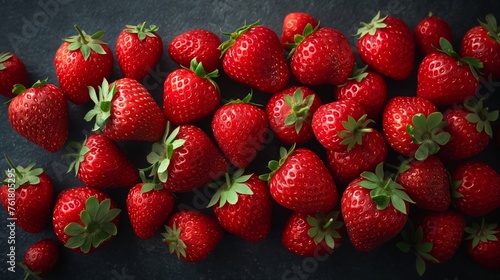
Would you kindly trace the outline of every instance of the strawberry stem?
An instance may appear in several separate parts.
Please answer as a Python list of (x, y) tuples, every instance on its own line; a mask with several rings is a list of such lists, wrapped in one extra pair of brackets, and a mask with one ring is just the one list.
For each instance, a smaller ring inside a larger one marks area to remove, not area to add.
[(88, 44), (88, 42), (85, 37), (86, 37), (86, 36), (79, 26), (76, 24), (75, 23), (74, 27), (77, 31), (78, 33), (82, 44)]

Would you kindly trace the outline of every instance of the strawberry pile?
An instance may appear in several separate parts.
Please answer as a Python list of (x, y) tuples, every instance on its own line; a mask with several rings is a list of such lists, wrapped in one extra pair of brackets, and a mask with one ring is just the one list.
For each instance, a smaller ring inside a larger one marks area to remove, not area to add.
[[(482, 80), (500, 80), (500, 28), (491, 14), (464, 35), (459, 50), (454, 49), (451, 29), (444, 20), (432, 15), (420, 21), (413, 32), (401, 18), (377, 14), (369, 23), (361, 22), (355, 49), (338, 29), (323, 26), (310, 14), (295, 11), (284, 18), (281, 39), (274, 31), (258, 22), (247, 24), (227, 34), (228, 40), (223, 42), (211, 31), (200, 29), (190, 30), (178, 35), (166, 47), (169, 57), (181, 67), (170, 72), (164, 81), (162, 98), (153, 97), (143, 84), (162, 56), (164, 47), (156, 25), (127, 25), (116, 40), (116, 58), (123, 77), (110, 81), (114, 63), (113, 52), (102, 39), (103, 30), (90, 35), (75, 24), (77, 35), (66, 38), (54, 55), (54, 66), (59, 86), (42, 79), (29, 87), (26, 69), (20, 59), (12, 53), (0, 54), (0, 93), (9, 98), (8, 119), (14, 131), (40, 148), (54, 154), (67, 145), (75, 152), (64, 156), (74, 159), (67, 172), (73, 171), (82, 184), (77, 187), (66, 187), (53, 199), (55, 189), (49, 176), (34, 164), (24, 167), (14, 165), (6, 154), (9, 165), (0, 193), (2, 204), (9, 214), (12, 192), (15, 196), (17, 226), (28, 233), (39, 233), (51, 223), (57, 239), (67, 248), (86, 255), (103, 247), (119, 234), (121, 219), (128, 218), (137, 238), (144, 240), (161, 234), (165, 249), (187, 262), (202, 261), (214, 251), (227, 232), (247, 242), (262, 242), (272, 230), (281, 230), (283, 247), (297, 255), (308, 257), (335, 253), (341, 243), (350, 242), (359, 253), (368, 252), (392, 240), (401, 251), (415, 254), (417, 274), (424, 275), (426, 263), (438, 264), (451, 260), (464, 242), (471, 260), (488, 269), (500, 270), (500, 230), (495, 212), (500, 206), (500, 173), (479, 158), (491, 144), (498, 158), (500, 129), (495, 126), (499, 113), (498, 108), (489, 108), (489, 96), (479, 95)], [(55, 240), (43, 240), (29, 248), (22, 266), (31, 275), (45, 276), (55, 268), (59, 253)], [(86, 105), (92, 107), (81, 121), (93, 123), (92, 131), (79, 143), (68, 140), (70, 107)], [(188, 210), (178, 208), (178, 197), (204, 187), (213, 190), (206, 209)], [(417, 75), (416, 91), (410, 95), (389, 96), (388, 81), (407, 81), (415, 71)], [(148, 150), (143, 167), (131, 160), (120, 142), (132, 142)], [(247, 88), (248, 92), (224, 93), (217, 83), (221, 76)], [(273, 207), (280, 207), (290, 214), (282, 229), (273, 224)], [(124, 210), (108, 191), (112, 188), (127, 192)], [(264, 158), (269, 160), (266, 174), (255, 165)], [(317, 90), (326, 87), (331, 89), (328, 97)], [(256, 96), (263, 104), (253, 103)]]

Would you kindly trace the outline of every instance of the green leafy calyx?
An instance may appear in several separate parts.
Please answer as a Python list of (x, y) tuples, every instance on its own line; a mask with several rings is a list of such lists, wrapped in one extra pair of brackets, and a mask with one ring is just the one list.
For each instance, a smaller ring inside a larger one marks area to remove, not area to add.
[(489, 36), (500, 44), (500, 28), (497, 24), (496, 18), (491, 14), (489, 14), (485, 16), (486, 22), (481, 22), (483, 21), (478, 20), (479, 24), (487, 31), (488, 36)]
[(488, 136), (492, 137), (493, 133), (491, 123), (497, 120), (499, 115), (499, 110), (497, 110), (490, 112), (488, 107), (484, 107), (483, 102), (483, 98), (478, 101), (474, 99), (470, 99), (464, 102), (464, 106), (467, 110), (471, 112), (466, 117), (467, 121), (471, 122), (476, 124), (476, 129), (479, 133), (484, 131)]
[(387, 17), (380, 18), (380, 11), (379, 11), (370, 23), (361, 22), (362, 27), (358, 29), (356, 36), (357, 35), (361, 38), (367, 34), (372, 35), (376, 33), (377, 29), (386, 28), (387, 26), (384, 22)]
[(310, 95), (305, 98), (303, 97), (303, 93), (300, 87), (293, 93), (293, 97), (287, 94), (284, 95), (285, 102), (291, 109), (290, 113), (286, 117), (284, 125), (286, 126), (295, 125), (295, 130), (297, 134), (299, 134), (303, 125), (304, 121), (305, 121), (311, 116), (310, 109), (314, 101), (315, 95)]
[(139, 171), (139, 175), (141, 179), (142, 183), (142, 186), (140, 192), (141, 194), (149, 192), (155, 190), (161, 190), (164, 188), (159, 181), (157, 173), (151, 174), (152, 178), (148, 178), (145, 171), (149, 171), (153, 168), (153, 164), (149, 167), (144, 169), (140, 169)]
[(107, 44), (101, 40), (101, 38), (105, 32), (101, 30), (91, 35), (86, 34), (86, 32), (80, 29), (78, 25), (74, 25), (74, 26), (78, 33), (78, 35), (73, 36), (65, 38), (64, 41), (70, 43), (67, 49), (73, 51), (80, 50), (83, 56), (85, 61), (90, 57), (92, 51), (98, 54), (104, 55), (107, 52), (103, 49), (102, 45)]
[(228, 35), (230, 38), (219, 46), (219, 50), (221, 50), (221, 57), (223, 57), (226, 52), (232, 47), (234, 43), (240, 36), (248, 31), (252, 28), (259, 25), (260, 23), (261, 22), (257, 21), (256, 22), (249, 25), (246, 24), (246, 21), (243, 26), (231, 33), (223, 32), (224, 35)]
[(242, 99), (232, 99), (228, 101), (225, 101), (226, 106), (227, 105), (234, 104), (250, 104), (256, 106), (261, 106), (263, 105), (251, 102), (251, 100), (253, 95), (253, 91), (252, 90), (249, 94)]
[(472, 240), (472, 248), (474, 249), (480, 243), (486, 243), (491, 241), (494, 242), (498, 242), (497, 234), (500, 232), (500, 230), (497, 223), (490, 223), (492, 224), (485, 223), (484, 216), (481, 221), (481, 224), (475, 223), (470, 227), (466, 227), (464, 231), (468, 234), (465, 238), (465, 240)]
[(116, 83), (112, 83), (110, 86), (107, 80), (103, 79), (102, 85), (98, 87), (99, 93), (98, 97), (94, 88), (89, 86), (88, 88), (89, 92), (89, 96), (94, 103), (94, 108), (89, 111), (83, 118), (89, 123), (95, 117), (95, 123), (94, 127), (92, 131), (102, 131), (105, 127), (111, 116), (112, 101), (116, 93)]
[(425, 273), (426, 265), (425, 261), (431, 261), (435, 263), (440, 263), (435, 257), (431, 255), (433, 244), (429, 242), (423, 242), (423, 231), (422, 227), (418, 227), (415, 231), (411, 223), (409, 223), (409, 230), (402, 230), (401, 234), (403, 241), (397, 243), (396, 245), (402, 252), (407, 253), (411, 253), (415, 254), (416, 258), (416, 267), (417, 273), (421, 276)]
[(306, 25), (302, 33), (303, 34), (295, 34), (293, 40), (294, 38), (294, 43), (290, 43), (286, 44), (290, 49), (290, 51), (288, 55), (288, 58), (290, 58), (296, 50), (299, 45), (310, 35), (317, 31), (318, 30), (320, 26), (319, 21), (318, 23), (314, 28), (310, 23), (306, 24)]
[(151, 25), (148, 27), (146, 27), (146, 21), (135, 26), (133, 25), (126, 25), (126, 31), (129, 33), (133, 34), (137, 34), (140, 41), (142, 41), (147, 37), (155, 37), (154, 31), (155, 32), (157, 32), (159, 28), (155, 25)]
[(444, 121), (442, 113), (438, 112), (433, 112), (426, 117), (424, 114), (420, 113), (414, 115), (412, 119), (412, 124), (407, 125), (407, 132), (410, 136), (413, 142), (419, 146), (415, 153), (414, 157), (418, 160), (423, 161), (430, 155), (435, 154), (440, 150), (440, 146), (444, 145), (449, 141), (451, 136), (448, 132), (443, 132), (441, 129), (449, 124)]
[(66, 154), (62, 157), (67, 157), (74, 158), (74, 161), (72, 161), (67, 171), (67, 173), (71, 172), (74, 168), (75, 172), (75, 176), (78, 175), (80, 163), (84, 161), (85, 155), (91, 150), (85, 145), (87, 141), (87, 138), (84, 139), (83, 144), (81, 143), (75, 142), (71, 142), (67, 145), (69, 146), (77, 151), (76, 153), (72, 153)]
[(0, 71), (6, 69), (6, 65), (5, 67), (4, 62), (11, 58), (12, 56), (12, 54), (7, 52), (3, 52), (1, 53), (0, 54)]
[[(359, 68), (358, 69), (357, 65), (354, 65), (353, 70), (351, 76), (346, 80), (354, 80), (359, 83), (360, 82), (365, 78), (368, 76), (368, 71), (367, 73), (368, 65), (363, 66), (365, 67)], [(345, 85), (345, 82), (344, 84), (337, 86), (340, 87), (341, 87)]]
[[(31, 163), (25, 168), (21, 166), (15, 166), (8, 156), (5, 153), (4, 156), (11, 170), (6, 170), (5, 173), (8, 179), (8, 180), (2, 183), (5, 185), (12, 185), (12, 178), (14, 181), (14, 189), (17, 189), (22, 186), (27, 184), (30, 185), (36, 185), (40, 183), (39, 175), (43, 173), (43, 168), (34, 168), (35, 163)], [(13, 177), (14, 174), (14, 179)]]
[(308, 231), (309, 237), (313, 238), (315, 244), (320, 244), (323, 240), (327, 246), (331, 249), (335, 248), (335, 239), (340, 239), (341, 237), (339, 230), (343, 225), (343, 222), (338, 219), (340, 214), (340, 211), (333, 211), (327, 215), (320, 213), (316, 213), (315, 216), (311, 216), (307, 217), (307, 222), (311, 227)]
[(36, 280), (42, 280), (44, 279), (40, 276), (42, 272), (38, 271), (33, 271), (27, 266), (25, 262), (19, 262), (18, 265), (23, 269), (25, 277), (24, 276), (24, 280), (30, 279), (32, 278)]
[(253, 195), (253, 192), (250, 188), (246, 182), (248, 181), (253, 174), (244, 175), (244, 169), (238, 169), (231, 177), (227, 172), (225, 175), (225, 181), (220, 187), (216, 183), (210, 184), (210, 187), (217, 189), (216, 193), (212, 197), (207, 207), (212, 207), (219, 201), (219, 207), (223, 207), (227, 203), (233, 205), (237, 203), (239, 195)]
[(374, 131), (366, 126), (375, 121), (367, 118), (367, 114), (365, 114), (356, 121), (352, 116), (348, 116), (348, 120), (342, 122), (342, 126), (346, 129), (338, 132), (338, 136), (343, 139), (341, 142), (342, 145), (347, 145), (347, 151), (349, 152), (356, 144), (361, 146), (363, 137), (365, 134)]
[(441, 37), (439, 41), (440, 45), (440, 49), (437, 49), (437, 51), (444, 53), (452, 57), (457, 60), (457, 64), (460, 65), (468, 65), (469, 68), (472, 74), (477, 80), (479, 79), (480, 69), (483, 68), (483, 64), (479, 59), (472, 57), (460, 57), (456, 51), (454, 51), (452, 44), (446, 39), (442, 37)]
[(176, 224), (174, 223), (172, 228), (168, 226), (165, 226), (166, 232), (161, 234), (164, 238), (163, 237), (163, 242), (168, 243), (168, 247), (171, 254), (175, 252), (179, 259), (181, 255), (186, 258), (186, 254), (185, 250), (187, 247), (183, 240), (179, 238), (181, 233), (181, 228), (177, 228)]
[(207, 74), (203, 66), (202, 62), (197, 62), (197, 60), (195, 56), (190, 62), (190, 67), (189, 69), (197, 76), (203, 79), (205, 79), (209, 81), (218, 91), (220, 89), (219, 88), (217, 84), (213, 79), (218, 77), (219, 73), (218, 69), (217, 69)]
[(270, 173), (260, 175), (259, 178), (260, 179), (264, 181), (269, 181), (272, 177), (281, 167), (285, 162), (290, 155), (294, 152), (295, 148), (295, 144), (287, 151), (285, 147), (280, 147), (280, 159), (278, 162), (277, 160), (273, 160), (269, 161), (268, 166)]

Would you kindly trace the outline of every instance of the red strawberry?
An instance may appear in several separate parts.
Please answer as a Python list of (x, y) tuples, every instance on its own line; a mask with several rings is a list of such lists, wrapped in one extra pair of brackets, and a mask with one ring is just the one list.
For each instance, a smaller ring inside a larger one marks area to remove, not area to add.
[(29, 247), (26, 251), (23, 258), (23, 262), (18, 263), (24, 269), (25, 273), (25, 279), (32, 277), (36, 279), (41, 279), (51, 273), (56, 267), (59, 261), (60, 254), (57, 242), (52, 239), (43, 239), (38, 241)]
[(430, 12), (428, 16), (420, 21), (419, 21), (414, 30), (415, 41), (417, 49), (422, 56), (425, 56), (434, 52), (436, 52), (436, 48), (439, 48), (439, 41), (441, 37), (451, 42), (453, 41), (453, 33), (450, 26), (446, 21), (439, 17), (435, 16)]
[(251, 93), (242, 100), (239, 99), (231, 101), (218, 109), (215, 113), (211, 122), (211, 126), (215, 139), (223, 153), (232, 164), (239, 168), (243, 168), (248, 166), (256, 156), (258, 151), (261, 149), (267, 134), (268, 126), (268, 121), (265, 111), (259, 108), (256, 104), (250, 103), (252, 95)]
[(213, 114), (219, 105), (221, 97), (217, 84), (211, 79), (218, 76), (218, 70), (209, 73), (205, 72), (203, 65), (194, 58), (191, 62), (189, 69), (183, 68), (172, 71), (167, 77), (164, 83), (163, 100), (163, 111), (166, 117), (172, 124), (177, 125), (192, 123), (202, 120)]
[(147, 141), (158, 141), (162, 136), (165, 130), (166, 125), (166, 121), (162, 111), (156, 102), (144, 86), (137, 81), (129, 78), (122, 78), (109, 85), (105, 78), (102, 82), (102, 86), (99, 86), (99, 96), (93, 88), (89, 88), (90, 95), (96, 106), (85, 115), (85, 121), (91, 121), (95, 116), (96, 120), (93, 131), (101, 131), (104, 135), (113, 140), (120, 141), (126, 140)]
[(415, 47), (413, 35), (409, 28), (400, 18), (389, 16), (381, 18), (379, 11), (370, 23), (361, 23), (362, 27), (358, 29), (359, 39), (357, 43), (357, 50), (362, 61), (383, 75), (396, 80), (403, 80), (409, 77), (412, 72), (414, 63)]
[(334, 250), (340, 246), (345, 232), (344, 224), (341, 220), (341, 216), (339, 211), (334, 211), (326, 215), (322, 213), (310, 214), (305, 213), (293, 212), (288, 219), (283, 230), (281, 239), (284, 246), (290, 251), (298, 255), (305, 257), (311, 257), (322, 256), (326, 254), (331, 254)]
[(294, 39), (296, 35), (302, 35), (304, 30), (309, 23), (314, 30), (319, 26), (319, 22), (311, 15), (307, 13), (301, 12), (291, 12), (284, 17), (281, 38), (281, 42), (282, 46), (285, 50), (290, 51), (293, 47), (290, 45), (294, 45), (295, 41)]
[(381, 245), (396, 236), (404, 226), (406, 222), (409, 209), (408, 202), (412, 202), (402, 187), (391, 179), (384, 178), (383, 162), (376, 167), (375, 173), (365, 171), (357, 178), (349, 184), (343, 193), (341, 200), (341, 210), (346, 227), (348, 235), (355, 249), (362, 251), (369, 251)]
[(465, 238), (466, 242), (466, 249), (469, 256), (473, 261), (485, 268), (495, 270), (500, 270), (500, 228), (497, 223), (487, 224), (483, 217), (481, 225), (475, 223), (470, 227), (466, 227), (464, 231), (468, 234)]
[(318, 156), (311, 150), (304, 148), (295, 150), (295, 145), (288, 151), (283, 147), (280, 148), (280, 161), (273, 160), (269, 162), (269, 168), (271, 172), (260, 176), (262, 180), (268, 181), (271, 195), (277, 203), (286, 208), (299, 212), (307, 213), (324, 212), (328, 212), (336, 207), (338, 199), (337, 189), (332, 177), (327, 168)]
[(482, 68), (482, 64), (478, 59), (471, 57), (460, 57), (453, 49), (452, 45), (445, 38), (440, 38), (440, 49), (436, 52), (430, 54), (423, 59), (419, 67), (417, 77), (417, 96), (428, 99), (438, 106), (448, 106), (459, 103), (463, 103), (467, 98), (474, 96), (479, 87), (479, 83), (478, 70)]
[(89, 91), (87, 87), (97, 87), (105, 78), (109, 78), (112, 72), (114, 63), (113, 55), (111, 50), (100, 38), (104, 35), (104, 31), (98, 31), (92, 35), (88, 35), (76, 25), (74, 25), (79, 35), (70, 37), (64, 39), (65, 42), (60, 46), (56, 52), (54, 61), (56, 73), (61, 89), (65, 92), (67, 99), (78, 105), (84, 104), (90, 101)]
[(447, 124), (442, 121), (443, 116), (437, 110), (433, 103), (421, 97), (399, 96), (389, 100), (383, 112), (382, 121), (383, 131), (387, 141), (392, 148), (399, 153), (406, 156), (413, 156), (419, 160), (423, 160), (430, 154), (436, 154), (439, 150), (441, 145), (445, 145), (449, 140), (450, 134), (441, 130)]
[(460, 55), (466, 57), (464, 56), (474, 57), (478, 59), (482, 62), (483, 66), (482, 72), (485, 77), (491, 76), (494, 79), (500, 78), (500, 29), (495, 18), (491, 13), (486, 16), (486, 22), (479, 21), (480, 25), (472, 28), (468, 30), (462, 39), (461, 46)]
[(223, 58), (223, 67), (224, 71), (229, 77), (237, 82), (263, 92), (268, 93), (275, 93), (285, 88), (290, 78), (290, 73), (281, 45), (280, 40), (274, 31), (267, 27), (261, 25), (257, 22), (250, 25), (246, 25), (229, 34), (231, 38), (227, 41), (222, 43), (219, 48), (222, 52)]
[(163, 240), (169, 248), (170, 253), (176, 253), (177, 257), (187, 262), (197, 262), (209, 256), (221, 240), (223, 235), (223, 230), (214, 218), (203, 213), (195, 211), (187, 210), (178, 212), (171, 216), (167, 222), (166, 227), (166, 232), (162, 234), (164, 238)]
[(8, 112), (9, 120), (14, 130), (29, 141), (37, 145), (50, 152), (55, 152), (61, 149), (64, 145), (66, 141), (69, 127), (68, 106), (63, 92), (53, 84), (47, 84), (47, 80), (38, 80), (32, 87), (27, 89), (21, 85), (15, 86), (15, 93), (19, 95), (10, 101)]
[(68, 173), (75, 168), (75, 173), (83, 184), (89, 187), (96, 188), (105, 188), (126, 187), (130, 188), (139, 182), (139, 176), (135, 167), (118, 145), (112, 140), (101, 134), (94, 134), (85, 139), (83, 143), (73, 143), (71, 144), (78, 152), (74, 154), (68, 154), (67, 157), (75, 157), (68, 170)]
[(53, 213), (53, 224), (55, 233), (58, 239), (67, 247), (77, 252), (85, 254), (93, 252), (111, 240), (117, 233), (117, 228), (119, 221), (119, 215), (121, 210), (117, 208), (114, 200), (106, 194), (98, 189), (83, 186), (63, 190), (58, 196)]
[(8, 157), (5, 156), (10, 168), (5, 171), (7, 177), (2, 183), (0, 190), (1, 203), (10, 217), (15, 218), (16, 225), (28, 233), (37, 233), (42, 231), (50, 221), (52, 208), (54, 200), (54, 190), (50, 177), (40, 168), (33, 168), (35, 164), (31, 164), (24, 168), (20, 166), (15, 167)]
[(25, 65), (24, 64), (21, 59), (14, 54), (7, 52), (2, 52), (0, 55), (0, 94), (10, 98), (17, 96), (12, 93), (14, 85), (19, 84), (24, 86), (28, 86), (28, 77)]
[(163, 50), (163, 45), (161, 37), (156, 32), (158, 31), (158, 27), (154, 25), (146, 26), (146, 21), (136, 26), (128, 25), (118, 36), (116, 44), (116, 54), (118, 63), (124, 77), (134, 79), (141, 82), (147, 75), (158, 63), (161, 57)]
[(202, 63), (206, 72), (212, 72), (220, 68), (222, 63), (220, 46), (221, 42), (218, 36), (214, 33), (210, 31), (202, 29), (194, 29), (185, 32), (175, 37), (168, 45), (168, 52), (171, 59), (176, 63), (184, 67), (188, 68), (192, 60), (196, 58), (198, 62)]
[(310, 85), (316, 85), (329, 84), (338, 85), (346, 82), (352, 71), (355, 61), (355, 56), (346, 37), (339, 31), (333, 28), (325, 27), (314, 30), (311, 25), (308, 25), (303, 35), (296, 38), (296, 46), (291, 52), (290, 67), (294, 76), (301, 84)]
[(313, 137), (313, 133), (311, 124), (312, 120), (312, 116), (317, 109), (323, 104), (320, 98), (312, 89), (302, 86), (292, 86), (273, 95), (266, 105), (266, 112), (270, 128), (278, 139), (283, 142), (289, 144), (303, 144), (307, 142)]
[(467, 216), (483, 216), (493, 211), (500, 206), (500, 176), (492, 167), (485, 163), (476, 161), (466, 161), (455, 167), (451, 172), (451, 180), (453, 184), (452, 200), (453, 204), (457, 211)]
[(272, 199), (266, 184), (255, 175), (253, 174), (244, 175), (244, 169), (239, 169), (231, 176), (226, 173), (226, 182), (220, 186), (216, 185), (212, 187), (218, 188), (207, 207), (213, 206), (214, 213), (221, 226), (230, 233), (235, 235), (249, 242), (256, 242), (264, 240), (270, 232), (271, 227)]

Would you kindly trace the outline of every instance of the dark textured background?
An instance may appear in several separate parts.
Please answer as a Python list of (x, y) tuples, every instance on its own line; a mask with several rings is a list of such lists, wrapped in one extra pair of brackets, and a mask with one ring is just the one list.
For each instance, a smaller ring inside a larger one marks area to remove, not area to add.
[[(322, 26), (336, 27), (346, 35), (354, 49), (356, 41), (355, 34), (360, 21), (370, 21), (377, 11), (402, 18), (411, 29), (430, 11), (446, 20), (453, 28), (456, 49), (464, 33), (488, 13), (493, 13), (500, 19), (500, 2), (496, 0), (475, 2), (469, 1), (407, 1), (401, 0), (379, 1), (226, 1), (219, 0), (203, 1), (139, 1), (132, 3), (117, 1), (77, 1), (65, 0), (15, 1), (1, 0), (0, 51), (15, 52), (26, 64), (31, 82), (48, 77), (51, 83), (58, 85), (53, 65), (54, 54), (63, 37), (74, 35), (73, 23), (90, 33), (103, 29), (107, 31), (104, 38), (113, 51), (117, 36), (126, 24), (137, 24), (143, 21), (159, 26), (165, 48), (174, 37), (185, 31), (196, 28), (208, 29), (225, 38), (222, 32), (234, 31), (246, 21), (251, 22), (260, 19), (262, 24), (271, 28), (281, 35), (283, 19), (287, 13), (295, 11), (308, 12), (321, 21)], [(205, 260), (195, 264), (185, 263), (170, 255), (159, 234), (150, 240), (140, 241), (133, 233), (124, 210), (121, 215), (122, 219), (118, 236), (106, 246), (89, 255), (81, 255), (61, 247), (61, 259), (59, 267), (48, 279), (109, 279), (113, 280), (166, 279), (413, 279), (419, 279), (414, 268), (414, 256), (401, 254), (395, 247), (396, 239), (368, 253), (356, 252), (347, 239), (339, 249), (331, 255), (321, 259), (299, 257), (289, 252), (281, 245), (280, 234), (289, 211), (277, 206), (273, 214), (273, 230), (266, 240), (255, 244), (246, 243), (227, 233), (214, 253)], [(7, 107), (0, 108), (0, 152), (9, 154), (14, 163), (25, 166), (34, 161), (51, 176), (57, 192), (82, 184), (73, 175), (65, 173), (69, 162), (61, 157), (67, 150), (51, 154), (33, 145), (13, 131), (7, 119)], [(462, 245), (454, 259), (440, 265), (429, 265), (423, 279), (500, 279), (500, 273), (484, 270), (469, 260)], [(160, 65), (145, 84), (160, 105), (164, 79), (176, 66), (164, 51)], [(83, 121), (83, 116), (90, 109), (90, 105), (70, 107), (71, 113), (69, 141), (81, 141), (92, 127)], [(21, 268), (15, 274), (8, 272), (6, 262), (7, 246), (6, 213), (2, 210), (0, 214), (0, 279), (22, 279)], [(25, 250), (36, 241), (49, 237), (55, 238), (50, 226), (38, 234), (28, 234), (18, 229), (16, 235), (17, 261), (21, 260)], [(280, 143), (270, 136), (262, 152), (248, 170), (259, 174), (265, 171), (265, 162), (277, 157)], [(122, 146), (139, 169), (146, 166), (145, 158), (150, 149), (148, 144), (123, 141)], [(202, 208), (207, 202), (207, 188), (202, 188), (197, 192), (179, 195), (179, 208)], [(414, 95), (416, 87), (416, 66), (413, 76), (406, 81), (398, 82), (387, 80), (390, 95)], [(225, 99), (244, 97), (250, 90), (235, 84), (222, 75), (217, 80)], [(490, 83), (481, 87), (481, 93), (490, 95), (487, 103), (491, 108), (500, 109), (500, 83)], [(485, 152), (476, 158), (488, 162), (500, 172), (499, 148), (491, 144)], [(117, 200), (121, 208), (125, 209), (126, 190), (111, 190), (110, 194)], [(330, 86), (315, 87), (324, 102), (333, 101)], [(314, 140), (308, 146), (324, 158), (324, 152)], [(269, 96), (258, 92), (254, 94), (256, 102), (265, 103)], [(112, 80), (120, 78), (121, 74), (116, 62)], [(490, 220), (500, 221), (498, 210), (489, 216)], [(209, 132), (209, 120), (197, 124)], [(0, 169), (7, 169), (6, 161), (1, 160)], [(0, 97), (0, 102), (6, 102), (6, 98)]]

